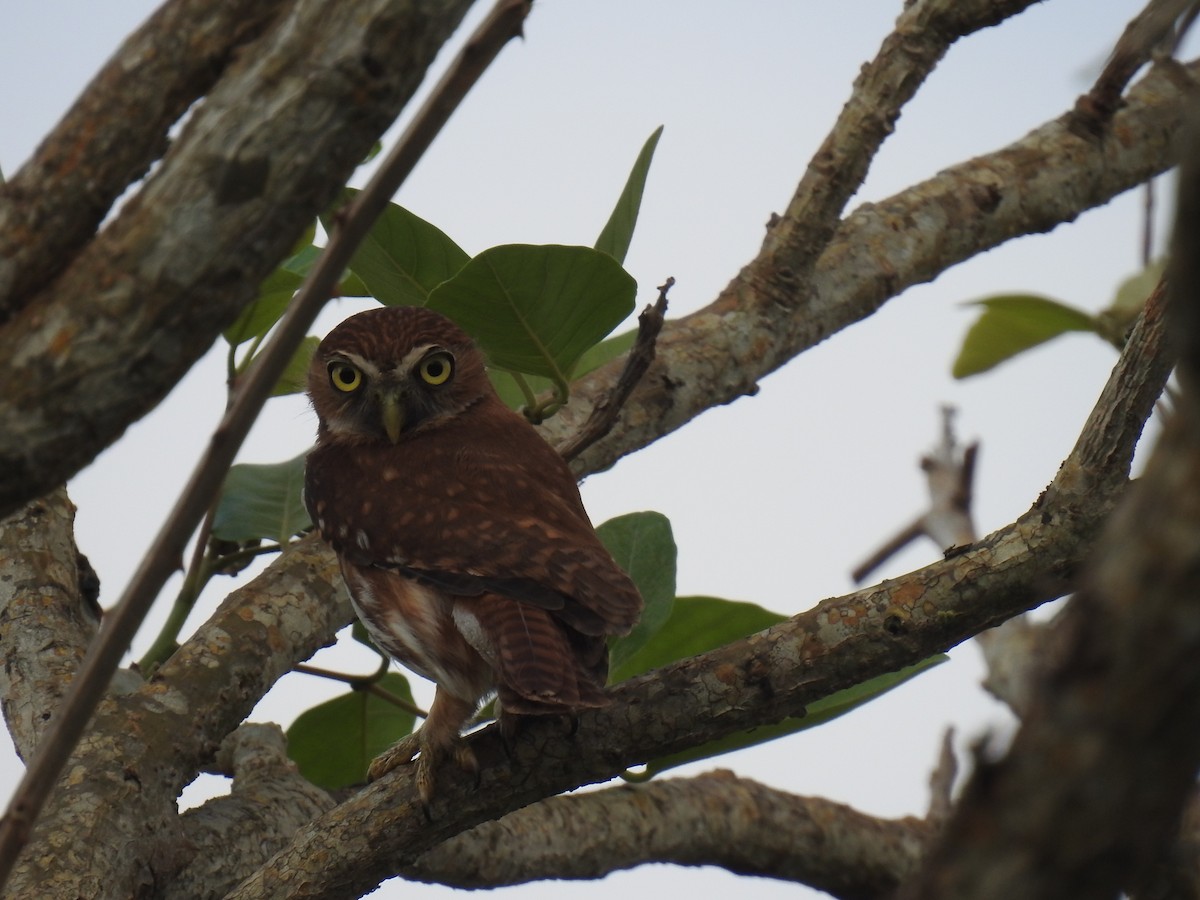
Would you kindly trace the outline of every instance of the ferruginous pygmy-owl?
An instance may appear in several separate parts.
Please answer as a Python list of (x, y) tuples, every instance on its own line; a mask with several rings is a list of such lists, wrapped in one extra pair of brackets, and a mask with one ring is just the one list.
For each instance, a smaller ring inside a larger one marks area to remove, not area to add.
[(483, 355), (464, 332), (444, 316), (421, 308), (377, 308), (350, 317), (330, 332), (315, 352), (308, 375), (308, 391), (319, 420), (317, 444), (306, 460), (305, 499), (312, 520), (337, 555), (356, 610), (373, 641), (391, 657), (438, 685), (425, 725), (374, 760), (369, 773), (372, 779), (415, 758), (418, 790), (428, 806), (438, 763), (450, 756), (469, 771), (478, 767), (460, 732), (482, 701), (495, 691), (502, 725), (512, 727), (512, 716), (565, 713), (606, 704), (607, 636), (628, 633), (641, 613), (642, 601), (637, 589), (600, 542), (583, 507), (575, 481), (562, 459), (522, 416), (503, 405), (487, 377)]

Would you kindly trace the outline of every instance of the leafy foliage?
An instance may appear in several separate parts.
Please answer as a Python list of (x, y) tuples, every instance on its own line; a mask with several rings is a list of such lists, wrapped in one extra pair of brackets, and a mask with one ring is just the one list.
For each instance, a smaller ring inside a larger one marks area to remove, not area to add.
[(972, 302), (984, 308), (984, 312), (968, 331), (952, 370), (954, 377), (963, 378), (986, 371), (1008, 359), (1062, 334), (1073, 331), (1095, 331), (1095, 321), (1089, 314), (1048, 298), (1031, 295), (1001, 295)]
[[(349, 268), (362, 282), (371, 296), (388, 306), (424, 306), (435, 288), (458, 273), (469, 260), (468, 254), (443, 232), (435, 226), (395, 203), (390, 203), (379, 217), (351, 260)], [(359, 193), (353, 189), (346, 189), (347, 202)], [(327, 228), (331, 225), (327, 216), (323, 221)]]
[(602, 339), (633, 310), (637, 283), (611, 256), (589, 248), (554, 245), (506, 245), (488, 249), (471, 260), (455, 277), (439, 286), (429, 295), (428, 306), (452, 318), (480, 344), (493, 365), (512, 371), (541, 376), (564, 388), (583, 354)]
[(968, 330), (952, 369), (953, 377), (962, 378), (981, 373), (1019, 354), (1068, 332), (1093, 332), (1119, 349), (1124, 345), (1126, 332), (1138, 315), (1163, 275), (1165, 260), (1158, 260), (1122, 282), (1109, 306), (1095, 316), (1059, 301), (1031, 294), (1009, 294), (980, 299), (969, 304), (984, 307), (984, 312)]
[[(414, 713), (367, 691), (364, 686), (316, 706), (301, 714), (287, 731), (288, 754), (308, 780), (321, 787), (332, 790), (364, 782), (369, 763), (400, 737), (411, 732), (415, 721)], [(398, 673), (387, 673), (375, 685), (412, 705), (411, 689), (406, 678)]]
[(213, 519), (212, 534), (220, 540), (239, 543), (265, 538), (285, 544), (290, 537), (308, 528), (311, 524), (301, 498), (304, 473), (305, 453), (287, 461), (273, 464), (238, 464), (231, 468), (221, 492)]
[(611, 519), (597, 528), (597, 533), (615, 560), (637, 585), (645, 604), (641, 619), (630, 634), (614, 642), (610, 654), (610, 666), (615, 671), (657, 634), (669, 618), (674, 604), (677, 550), (669, 520), (658, 512), (637, 512)]
[(608, 254), (618, 261), (623, 263), (630, 244), (638, 216), (647, 177), (652, 159), (663, 129), (660, 125), (646, 141), (641, 150), (615, 207), (595, 244), (595, 249)]

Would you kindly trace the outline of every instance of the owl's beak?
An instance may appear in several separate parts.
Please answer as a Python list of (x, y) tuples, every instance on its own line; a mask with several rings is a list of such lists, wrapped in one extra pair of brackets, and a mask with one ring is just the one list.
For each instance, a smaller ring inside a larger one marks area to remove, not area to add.
[(390, 441), (394, 444), (398, 442), (404, 425), (404, 416), (399, 391), (382, 391), (379, 395), (379, 400), (383, 427)]

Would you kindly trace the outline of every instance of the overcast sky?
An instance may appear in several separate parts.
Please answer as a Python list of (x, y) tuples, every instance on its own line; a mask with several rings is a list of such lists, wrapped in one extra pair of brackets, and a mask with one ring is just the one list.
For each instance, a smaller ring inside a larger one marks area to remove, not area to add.
[[(583, 485), (594, 522), (641, 508), (669, 515), (679, 544), (679, 593), (744, 598), (788, 615), (851, 589), (850, 569), (922, 508), (928, 498), (916, 461), (938, 438), (940, 405), (957, 405), (961, 437), (983, 442), (975, 492), (979, 532), (1001, 528), (1029, 507), (1069, 450), (1116, 357), (1093, 336), (1072, 335), (979, 378), (955, 383), (949, 367), (971, 316), (961, 302), (1010, 289), (1038, 292), (1093, 311), (1107, 305), (1118, 282), (1139, 268), (1142, 197), (1135, 192), (1048, 235), (1019, 239), (906, 292), (866, 322), (853, 326), (763, 381), (759, 395), (720, 408)], [(673, 275), (672, 316), (701, 308), (757, 252), (769, 214), (784, 208), (810, 156), (848, 96), (852, 79), (891, 28), (901, 0), (831, 3), (756, 0), (750, 3), (538, 0), (523, 41), (511, 44), (447, 127), (396, 199), (444, 230), (470, 253), (509, 242), (593, 243), (644, 139), (664, 124), (627, 267), (639, 282), (639, 307), (654, 299), (654, 285)], [(1070, 108), (1096, 74), (1123, 27), (1142, 5), (1136, 0), (1047, 0), (1016, 19), (958, 43), (907, 109), (851, 206), (882, 199), (956, 162), (1000, 147)], [(924, 813), (928, 778), (944, 728), (955, 725), (960, 748), (1009, 720), (977, 687), (981, 667), (972, 644), (952, 651), (952, 661), (866, 708), (810, 732), (682, 772), (725, 766), (785, 790), (828, 797), (884, 817)], [(114, 602), (224, 407), (222, 346), (195, 369), (162, 406), (72, 482), (80, 545), (102, 578), (102, 603)], [(155, 6), (152, 2), (10, 4), (0, 42), (0, 168), (12, 174), (119, 42)], [(615, 888), (645, 894), (664, 885), (710, 897), (730, 888), (735, 878), (722, 872), (648, 867), (595, 883), (516, 888), (523, 897), (608, 897)], [(243, 461), (270, 462), (292, 457), (309, 445), (316, 421), (299, 398), (273, 402), (242, 454)], [(292, 675), (254, 716), (287, 724), (306, 705), (341, 688)], [(897, 575), (938, 558), (937, 548), (921, 543), (893, 560), (881, 575)], [(740, 897), (797, 897), (793, 885), (742, 880)], [(8, 741), (0, 750), (0, 786), (7, 796), (20, 772)], [(144, 651), (169, 604), (170, 587), (134, 647)], [(364, 671), (364, 657), (335, 649), (323, 661)], [(319, 322), (320, 334), (357, 307), (334, 303)], [(221, 584), (196, 613), (207, 617), (228, 585)], [(446, 889), (420, 886), (404, 896), (446, 896)]]

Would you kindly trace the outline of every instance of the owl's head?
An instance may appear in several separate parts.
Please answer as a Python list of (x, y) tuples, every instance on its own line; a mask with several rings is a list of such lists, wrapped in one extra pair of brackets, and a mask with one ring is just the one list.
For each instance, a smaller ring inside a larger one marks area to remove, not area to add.
[(441, 314), (419, 307), (380, 307), (351, 316), (332, 330), (316, 348), (308, 373), (308, 393), (319, 420), (319, 435), (359, 440), (379, 440), (397, 443), (403, 438), (463, 412), (494, 393), (486, 375), (483, 356), (465, 332)]

